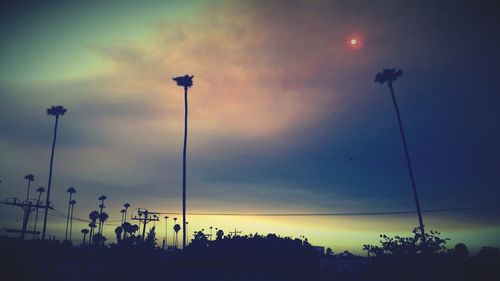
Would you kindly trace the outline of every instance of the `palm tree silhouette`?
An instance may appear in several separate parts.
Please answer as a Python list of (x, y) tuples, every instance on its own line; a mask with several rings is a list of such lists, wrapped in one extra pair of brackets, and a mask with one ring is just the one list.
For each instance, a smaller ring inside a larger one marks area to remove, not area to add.
[(183, 154), (183, 193), (182, 191), (183, 197), (182, 203), (183, 215), (183, 238), (182, 236), (183, 248), (184, 248), (186, 244), (186, 159), (187, 141), (188, 119), (188, 102), (187, 98), (188, 90), (193, 84), (192, 80), (194, 76), (185, 75), (178, 77), (172, 79), (176, 81), (177, 85), (184, 88), (184, 104), (185, 108), (184, 125), (184, 131)]
[(76, 200), (71, 200), (70, 203), (71, 208), (70, 217), (69, 235), (69, 239), (71, 242), (72, 236), (72, 225), (73, 217), (74, 205), (76, 204)]
[(178, 233), (181, 229), (180, 225), (179, 224), (175, 224), (173, 228), (174, 232), (174, 248), (177, 249), (178, 247)]
[(119, 226), (115, 228), (115, 234), (117, 239), (117, 243), (119, 243), (121, 240), (122, 234), (124, 231), (124, 229), (120, 226)]
[(108, 214), (105, 212), (103, 212), (99, 214), (99, 234), (103, 235), (102, 234), (103, 230), (105, 221), (109, 218)]
[(57, 106), (52, 106), (46, 110), (47, 115), (55, 116), (55, 124), (53, 134), (53, 138), (51, 154), (49, 168), (49, 175), (47, 188), (46, 201), (44, 216), (44, 220), (42, 234), (42, 239), (45, 239), (47, 221), (48, 215), (48, 211), (50, 204), (50, 196), (52, 177), (53, 164), (55, 147), (57, 135), (57, 129), (58, 125), (59, 117), (64, 115), (67, 110), (63, 106), (59, 105)]
[(165, 221), (165, 242), (167, 250), (168, 250), (168, 238), (167, 240), (168, 236), (167, 238), (168, 230), (168, 218), (170, 217), (166, 216), (164, 217)]
[(122, 209), (120, 210), (121, 214), (121, 224), (123, 224), (124, 220), (124, 215), (126, 210), (124, 209)]
[(418, 217), (422, 239), (425, 239), (425, 235), (424, 226), (419, 200), (418, 194), (410, 157), (403, 126), (398, 105), (394, 93), (393, 84), (398, 78), (402, 77), (403, 71), (400, 69), (392, 68), (384, 69), (383, 71), (376, 74), (374, 82), (379, 82), (377, 83), (383, 84), (387, 82), (397, 117), (402, 141), (411, 183), (418, 216)]
[(71, 207), (72, 196), (75, 192), (76, 194), (76, 189), (73, 187), (69, 187), (67, 190), (67, 191), (69, 194), (68, 209), (67, 216), (66, 227), (65, 236), (65, 240), (67, 240), (68, 236), (68, 230), (70, 217)]
[[(99, 215), (103, 213), (103, 209), (105, 208), (104, 202), (107, 198), (104, 194), (97, 199), (101, 201), (101, 204), (99, 205), (100, 211), (99, 210)], [(100, 219), (99, 222), (98, 233), (102, 234), (101, 233), (101, 223), (102, 223)]]
[(86, 237), (86, 236), (89, 232), (89, 230), (85, 228), (81, 230), (81, 232), (83, 235), (83, 240), (82, 244), (85, 245)]
[(37, 200), (37, 207), (35, 213), (35, 219), (33, 232), (33, 238), (35, 237), (36, 233), (37, 224), (38, 216), (39, 212), (38, 212), (40, 205), (41, 196), (44, 191), (45, 193), (45, 189), (41, 186), (36, 189), (36, 190), (39, 194)]
[(224, 231), (222, 229), (218, 229), (220, 230), (217, 230), (216, 235), (216, 239), (218, 240), (222, 239), (224, 235)]
[(94, 233), (96, 226), (96, 222), (99, 217), (99, 212), (95, 210), (89, 214), (89, 218), (91, 221), (89, 224), (90, 229), (89, 244), (91, 244), (93, 239)]
[(125, 203), (123, 206), (125, 207), (124, 222), (128, 221), (127, 220), (127, 213), (128, 209), (130, 206), (130, 204), (129, 203)]
[(27, 203), (29, 199), (30, 187), (31, 181), (32, 183), (35, 179), (34, 175), (30, 174), (29, 174), (24, 177), (28, 182), (27, 188), (27, 192), (26, 201)]

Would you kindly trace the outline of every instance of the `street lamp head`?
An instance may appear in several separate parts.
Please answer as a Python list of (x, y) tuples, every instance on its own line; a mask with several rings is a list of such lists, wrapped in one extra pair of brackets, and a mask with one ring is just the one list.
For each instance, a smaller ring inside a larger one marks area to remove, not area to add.
[(186, 74), (186, 75), (173, 78), (174, 81), (176, 81), (177, 85), (183, 87), (188, 88), (192, 86), (193, 85), (193, 81), (192, 80), (194, 76), (190, 76)]

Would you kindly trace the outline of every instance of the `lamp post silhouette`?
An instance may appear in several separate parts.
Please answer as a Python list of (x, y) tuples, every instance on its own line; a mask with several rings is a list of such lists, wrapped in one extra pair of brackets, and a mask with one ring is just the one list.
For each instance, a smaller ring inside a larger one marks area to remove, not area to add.
[(184, 124), (184, 131), (183, 154), (183, 174), (182, 179), (183, 187), (182, 192), (183, 198), (182, 202), (183, 220), (182, 231), (183, 229), (182, 242), (183, 250), (186, 245), (186, 158), (187, 140), (188, 118), (188, 102), (187, 98), (188, 90), (193, 84), (192, 80), (194, 76), (190, 76), (186, 74), (186, 75), (174, 78), (172, 79), (177, 82), (177, 86), (180, 86), (184, 88), (184, 105), (185, 109)]
[(68, 209), (67, 216), (66, 227), (65, 236), (65, 240), (67, 240), (68, 236), (68, 230), (70, 217), (71, 209), (72, 196), (75, 192), (76, 194), (76, 189), (73, 187), (71, 187), (67, 189), (67, 191), (69, 194)]
[(44, 216), (44, 220), (42, 232), (42, 239), (45, 239), (47, 221), (48, 215), (48, 211), (50, 204), (50, 196), (52, 177), (53, 163), (54, 157), (55, 147), (57, 136), (57, 132), (59, 117), (64, 115), (68, 111), (63, 106), (60, 105), (56, 106), (52, 106), (46, 110), (47, 115), (54, 116), (55, 118), (55, 122), (53, 134), (53, 138), (51, 154), (49, 168), (49, 173), (47, 189), (45, 209)]
[(379, 82), (377, 83), (383, 84), (387, 82), (390, 92), (393, 103), (396, 113), (398, 122), (406, 160), (411, 183), (418, 216), (419, 224), (423, 242), (425, 240), (425, 236), (424, 225), (420, 206), (418, 194), (411, 161), (407, 144), (404, 130), (402, 122), (398, 105), (394, 93), (393, 84), (398, 78), (402, 77), (403, 71), (400, 69), (393, 68), (391, 69), (384, 69), (383, 71), (376, 74), (374, 82)]

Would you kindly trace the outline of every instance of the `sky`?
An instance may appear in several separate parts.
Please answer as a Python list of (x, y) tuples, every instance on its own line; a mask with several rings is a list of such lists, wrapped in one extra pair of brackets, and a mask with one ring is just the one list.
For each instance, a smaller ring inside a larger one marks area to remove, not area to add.
[[(173, 219), (181, 211), (182, 179), (183, 90), (170, 78), (186, 74), (194, 75), (194, 86), (188, 91), (189, 117), (187, 195), (189, 213), (337, 213), (414, 211), (415, 207), (395, 113), (387, 86), (373, 83), (374, 75), (386, 67), (402, 68), (405, 74), (394, 85), (407, 137), (421, 203), (423, 210), (470, 207), (487, 207), (462, 211), (423, 214), (426, 227), (451, 238), (450, 246), (463, 241), (474, 251), (481, 246), (500, 246), (499, 176), (500, 160), (499, 90), (500, 56), (498, 51), (500, 26), (498, 5), (491, 1), (273, 1), (64, 1), (4, 3), (0, 15), (0, 198), (26, 197), (25, 174), (35, 174), (34, 188), (46, 185), (54, 119), (45, 114), (46, 107), (62, 104), (69, 110), (60, 118), (51, 197), (55, 208), (65, 213), (68, 199), (67, 187), (75, 186), (75, 216), (86, 220), (90, 211), (97, 209), (99, 195), (107, 195), (106, 210), (110, 217), (105, 233), (112, 242), (114, 227), (119, 224), (122, 204), (131, 203), (130, 214), (140, 208), (167, 213), (170, 233)], [(273, 233), (293, 237), (306, 236), (313, 244), (360, 253), (363, 244), (378, 242), (379, 234), (409, 234), (418, 223), (416, 214), (396, 215), (275, 217), (247, 216), (188, 216), (189, 232), (211, 226), (246, 233)], [(2, 228), (19, 228), (23, 211), (1, 204), (0, 221)], [(64, 236), (65, 218), (49, 217), (48, 235)], [(78, 242), (85, 222), (76, 221), (73, 237)], [(157, 223), (159, 241), (164, 237), (164, 220)], [(348, 44), (355, 37), (357, 46)]]

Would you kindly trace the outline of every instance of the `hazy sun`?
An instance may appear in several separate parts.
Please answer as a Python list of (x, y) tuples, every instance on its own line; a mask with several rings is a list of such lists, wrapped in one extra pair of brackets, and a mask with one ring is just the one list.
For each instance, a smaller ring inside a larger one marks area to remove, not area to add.
[(347, 46), (353, 49), (359, 49), (361, 47), (362, 43), (362, 42), (358, 36), (350, 35), (352, 36), (348, 37), (346, 41), (345, 41)]

